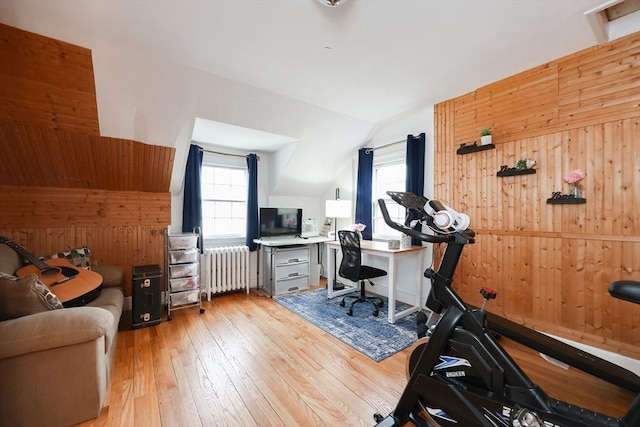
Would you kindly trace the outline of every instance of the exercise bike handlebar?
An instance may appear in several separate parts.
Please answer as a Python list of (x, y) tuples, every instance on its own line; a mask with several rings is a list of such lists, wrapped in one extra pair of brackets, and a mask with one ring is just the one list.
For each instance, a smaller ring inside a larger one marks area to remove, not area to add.
[[(412, 193), (388, 192), (394, 201), (407, 209), (407, 214), (405, 224), (401, 224), (394, 221), (390, 218), (384, 199), (379, 199), (378, 201), (385, 223), (389, 226), (394, 229), (424, 242), (431, 243), (442, 243), (453, 242), (461, 238), (466, 243), (473, 243), (475, 234), (471, 229), (467, 229), (461, 232), (447, 233), (443, 231), (439, 231), (433, 221), (433, 216), (425, 211), (424, 206), (430, 201), (422, 196), (418, 196)], [(426, 224), (437, 234), (427, 234), (410, 227), (412, 221), (411, 216), (412, 214), (420, 218), (413, 219)]]
[(387, 225), (396, 230), (425, 242), (434, 243), (443, 243), (453, 241), (454, 237), (451, 235), (430, 235), (416, 230), (406, 225), (397, 223), (391, 219), (383, 199), (379, 199), (378, 201), (382, 214)]

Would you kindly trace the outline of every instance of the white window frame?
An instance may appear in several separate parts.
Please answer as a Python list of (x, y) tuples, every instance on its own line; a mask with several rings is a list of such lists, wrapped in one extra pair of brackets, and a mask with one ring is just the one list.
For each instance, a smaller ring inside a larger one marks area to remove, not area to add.
[[(205, 201), (237, 201), (239, 200), (209, 198), (209, 199), (202, 198), (203, 208), (203, 236), (205, 247), (209, 247), (231, 245), (244, 245), (246, 238), (246, 214), (247, 192), (245, 192), (244, 201), (245, 206), (244, 213), (245, 226), (242, 233), (219, 234), (213, 235), (204, 235), (207, 230), (204, 225), (205, 213)], [(245, 174), (245, 188), (248, 188), (248, 169), (246, 165), (246, 158), (239, 156), (228, 156), (205, 152), (203, 156), (202, 169), (211, 167), (227, 169), (236, 169), (243, 170)], [(203, 187), (206, 184), (202, 183)]]

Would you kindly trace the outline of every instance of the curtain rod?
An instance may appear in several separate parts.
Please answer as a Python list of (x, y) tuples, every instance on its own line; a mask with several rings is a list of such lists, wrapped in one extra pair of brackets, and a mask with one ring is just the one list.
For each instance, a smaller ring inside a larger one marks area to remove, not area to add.
[(375, 151), (376, 150), (384, 148), (401, 143), (406, 143), (406, 140), (401, 140), (399, 141), (398, 141), (386, 144), (378, 147), (370, 148), (366, 149), (365, 152), (366, 153), (368, 154)]
[[(227, 153), (210, 150), (207, 150), (199, 147), (199, 151), (208, 153), (221, 155), (237, 157), (246, 158), (249, 156), (247, 155), (243, 155)], [(257, 156), (257, 160), (259, 161), (260, 160), (260, 156)]]

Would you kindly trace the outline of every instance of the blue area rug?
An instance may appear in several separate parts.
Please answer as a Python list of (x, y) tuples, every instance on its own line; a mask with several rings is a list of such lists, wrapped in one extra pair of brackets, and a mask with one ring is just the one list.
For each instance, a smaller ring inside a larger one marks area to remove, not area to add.
[[(365, 303), (355, 304), (352, 317), (347, 315), (348, 305), (342, 308), (339, 304), (343, 297), (327, 298), (327, 289), (317, 289), (290, 295), (273, 297), (273, 299), (293, 312), (377, 362), (378, 362), (413, 344), (417, 340), (416, 327), (416, 313), (412, 314), (391, 324), (387, 320), (387, 299), (383, 297), (384, 307), (380, 308), (378, 318), (372, 315), (372, 306)], [(396, 310), (401, 310), (410, 307), (402, 303), (396, 303)]]

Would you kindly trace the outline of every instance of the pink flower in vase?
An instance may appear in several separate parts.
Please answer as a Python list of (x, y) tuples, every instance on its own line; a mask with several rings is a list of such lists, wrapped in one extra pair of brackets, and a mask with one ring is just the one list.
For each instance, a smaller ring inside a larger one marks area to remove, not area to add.
[(572, 185), (575, 185), (580, 181), (585, 178), (586, 174), (582, 170), (578, 169), (577, 169), (570, 172), (566, 175), (565, 174), (564, 180), (568, 183)]
[(564, 179), (571, 187), (570, 195), (577, 198), (582, 198), (582, 191), (581, 185), (578, 183), (586, 177), (586, 173), (579, 169), (577, 169), (570, 172), (564, 176)]
[(352, 231), (360, 232), (361, 233), (366, 227), (366, 225), (359, 223), (352, 225)]

